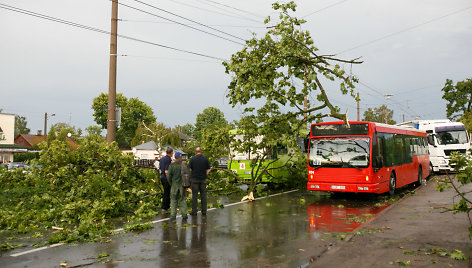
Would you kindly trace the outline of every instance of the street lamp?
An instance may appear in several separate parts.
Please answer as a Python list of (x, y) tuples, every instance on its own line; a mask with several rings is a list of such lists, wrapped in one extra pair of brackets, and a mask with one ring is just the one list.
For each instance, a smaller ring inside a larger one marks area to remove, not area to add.
[(45, 113), (44, 124), (44, 135), (47, 136), (47, 122), (49, 117), (55, 116), (55, 114), (52, 114), (48, 116), (47, 112)]

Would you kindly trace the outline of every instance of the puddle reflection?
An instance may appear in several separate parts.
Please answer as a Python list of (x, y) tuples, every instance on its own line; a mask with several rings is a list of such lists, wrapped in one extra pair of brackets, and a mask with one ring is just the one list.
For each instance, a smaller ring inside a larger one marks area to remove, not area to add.
[(191, 217), (190, 219), (184, 220), (180, 223), (172, 223), (162, 227), (162, 244), (160, 252), (160, 267), (210, 267), (210, 262), (208, 257), (206, 236), (207, 234), (207, 226), (206, 217), (202, 217), (199, 221), (196, 217)]
[(332, 203), (328, 204), (314, 204), (308, 205), (307, 210), (309, 221), (309, 231), (310, 233), (318, 231), (341, 232), (351, 232), (374, 217), (390, 205), (388, 204), (370, 206), (360, 206), (360, 204), (341, 204), (343, 203), (335, 204)]

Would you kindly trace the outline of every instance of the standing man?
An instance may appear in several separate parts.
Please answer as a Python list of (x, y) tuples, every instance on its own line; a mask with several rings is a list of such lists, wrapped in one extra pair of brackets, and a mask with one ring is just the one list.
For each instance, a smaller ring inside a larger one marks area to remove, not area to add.
[(182, 185), (182, 154), (179, 152), (175, 152), (175, 161), (171, 163), (168, 172), (167, 177), (168, 181), (171, 186), (170, 196), (171, 200), (171, 212), (170, 216), (172, 220), (176, 220), (177, 211), (177, 207), (180, 206), (180, 211), (183, 219), (187, 219), (187, 203), (185, 197), (185, 190)]
[(172, 161), (173, 152), (173, 148), (167, 147), (166, 152), (166, 156), (163, 157), (160, 162), (159, 167), (161, 174), (161, 182), (163, 186), (164, 190), (161, 207), (163, 213), (167, 212), (167, 211), (170, 207), (170, 184), (168, 183), (167, 176), (168, 170), (170, 165)]
[(196, 215), (198, 210), (198, 193), (200, 193), (201, 203), (201, 207), (202, 215), (206, 215), (207, 209), (206, 179), (210, 171), (210, 165), (209, 161), (206, 157), (202, 155), (202, 151), (200, 147), (195, 148), (195, 156), (191, 158), (188, 166), (191, 170), (191, 178), (192, 200), (192, 209), (190, 215)]

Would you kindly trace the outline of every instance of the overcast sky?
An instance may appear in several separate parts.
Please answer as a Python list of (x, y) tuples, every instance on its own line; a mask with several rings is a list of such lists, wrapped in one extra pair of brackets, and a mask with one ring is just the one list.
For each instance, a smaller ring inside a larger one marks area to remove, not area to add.
[[(472, 4), (470, 0), (299, 0), (296, 15), (308, 21), (302, 28), (308, 30), (322, 54), (335, 54), (344, 59), (362, 57), (364, 64), (344, 67), (361, 80), (355, 89), (360, 95), (361, 116), (366, 109), (386, 104), (394, 111), (394, 120), (401, 122), (403, 114), (406, 120), (445, 118), (446, 102), (441, 99), (441, 89), (448, 78), (455, 83), (472, 77)], [(208, 56), (204, 57), (126, 39), (118, 38), (118, 68), (117, 91), (129, 98), (136, 97), (151, 107), (159, 121), (171, 127), (195, 122), (196, 115), (209, 106), (220, 108), (229, 121), (240, 119), (241, 107), (232, 109), (225, 97), (230, 79), (218, 58), (227, 60), (243, 47), (232, 35), (247, 40), (255, 32), (261, 37), (265, 31), (263, 20), (268, 15), (275, 15), (271, 8), (272, 1), (260, 0), (120, 0), (119, 13), (119, 34), (162, 45)], [(5, 112), (25, 116), (32, 134), (44, 128), (44, 112), (57, 115), (49, 119), (48, 125), (63, 122), (82, 128), (95, 124), (91, 107), (93, 99), (103, 92), (108, 92), (109, 53), (109, 35), (66, 25), (1, 8), (7, 5), (106, 31), (110, 30), (111, 0), (0, 0), (0, 107)], [(352, 98), (340, 95), (337, 84), (327, 86), (332, 102), (338, 105), (344, 113), (347, 109), (351, 120), (356, 120), (356, 104)], [(217, 32), (164, 12), (162, 9), (222, 31)], [(229, 41), (157, 17), (164, 17), (234, 41)], [(384, 96), (388, 94), (393, 96), (388, 100)], [(161, 10), (141, 4), (153, 5)]]

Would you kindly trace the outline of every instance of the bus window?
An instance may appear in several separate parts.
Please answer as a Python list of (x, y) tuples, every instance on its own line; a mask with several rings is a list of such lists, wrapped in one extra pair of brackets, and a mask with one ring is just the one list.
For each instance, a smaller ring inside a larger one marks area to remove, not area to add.
[(378, 169), (382, 167), (383, 163), (383, 156), (382, 158), (383, 152), (383, 148), (381, 135), (379, 138), (379, 133), (375, 133), (373, 134), (372, 145), (372, 166), (374, 169)]
[(328, 138), (312, 139), (310, 143), (309, 163), (310, 167), (331, 167), (338, 168), (367, 167), (369, 166), (370, 140), (368, 137), (345, 137), (341, 138)]

